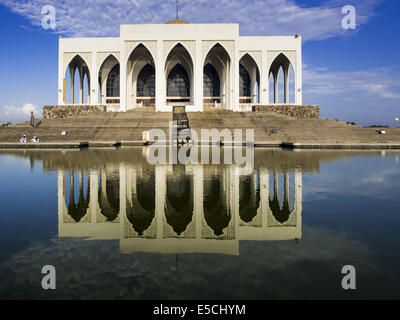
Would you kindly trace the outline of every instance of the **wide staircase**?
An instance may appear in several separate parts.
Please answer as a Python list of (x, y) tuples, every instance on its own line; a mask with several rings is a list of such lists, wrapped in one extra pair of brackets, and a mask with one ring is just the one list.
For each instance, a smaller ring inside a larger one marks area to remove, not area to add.
[[(219, 108), (206, 109), (204, 112), (186, 113), (184, 109), (174, 108), (174, 113), (155, 112), (154, 108), (138, 108), (124, 113), (104, 112), (86, 114), (81, 116), (62, 119), (37, 119), (35, 128), (30, 128), (28, 121), (4, 128), (0, 128), (0, 142), (18, 142), (24, 133), (29, 140), (34, 136), (38, 136), (41, 142), (82, 142), (105, 141), (109, 142), (118, 141), (142, 141), (142, 132), (155, 128), (163, 130), (168, 138), (170, 121), (176, 120), (178, 132), (185, 129), (195, 130), (200, 140), (201, 129), (216, 129), (221, 130), (227, 128), (231, 130), (238, 129), (254, 129), (254, 142), (277, 142), (332, 143), (393, 143), (400, 142), (400, 129), (386, 129), (386, 135), (377, 134), (378, 128), (365, 128), (329, 119), (296, 119), (270, 112), (252, 112), (244, 113), (231, 111)], [(67, 131), (66, 137), (61, 135), (61, 131)], [(243, 141), (245, 136), (243, 131)], [(194, 137), (190, 136), (189, 140)]]
[[(0, 141), (5, 142), (18, 142), (22, 135), (26, 134), (29, 140), (34, 136), (38, 136), (41, 142), (51, 142), (74, 141), (78, 142), (89, 141), (142, 141), (142, 132), (154, 128), (163, 129), (167, 135), (169, 131), (169, 123), (172, 119), (171, 113), (163, 113), (155, 112), (153, 108), (139, 108), (126, 112), (117, 113), (111, 112), (106, 112), (90, 113), (76, 117), (61, 119), (37, 119), (35, 128), (31, 128), (28, 121), (5, 128), (0, 128)], [(67, 131), (66, 137), (61, 135), (61, 131)]]

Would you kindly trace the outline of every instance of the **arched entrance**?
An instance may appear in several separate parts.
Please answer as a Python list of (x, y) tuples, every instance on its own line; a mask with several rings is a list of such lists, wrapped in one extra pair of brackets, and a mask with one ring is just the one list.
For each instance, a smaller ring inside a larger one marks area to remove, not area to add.
[(230, 70), (231, 60), (229, 54), (221, 44), (217, 43), (210, 50), (205, 58), (203, 70), (203, 100), (204, 106), (220, 106), (227, 107), (230, 103), (230, 96), (229, 92), (230, 84)]
[(191, 56), (184, 46), (183, 47), (179, 42), (170, 52), (166, 60), (165, 66), (166, 88), (167, 105), (180, 106), (185, 106), (189, 104), (193, 104), (193, 85), (194, 81), (193, 70), (193, 62)]
[(131, 109), (135, 107), (142, 107), (144, 106), (151, 107), (155, 105), (155, 67), (154, 60), (150, 52), (143, 44), (139, 44), (132, 52), (129, 57), (127, 65), (127, 109)]
[[(290, 75), (293, 75), (293, 80), (295, 79), (295, 75), (293, 67), (290, 61), (284, 53), (280, 53), (274, 60), (270, 68), (268, 75), (270, 80), (272, 75), (273, 83), (273, 104), (284, 103), (290, 103), (290, 97), (293, 96), (293, 103), (295, 99), (294, 94), (295, 96), (294, 88), (292, 95), (290, 92)], [(279, 77), (280, 73), (283, 80), (283, 98), (279, 100), (279, 91), (280, 93), (279, 84)], [(295, 82), (293, 86), (295, 89)], [(270, 86), (270, 92), (271, 90), (271, 84)], [(271, 97), (269, 101), (272, 101)]]
[(254, 104), (259, 103), (259, 98), (260, 94), (259, 90), (260, 84), (260, 75), (259, 70), (257, 64), (253, 58), (249, 54), (245, 54), (240, 60), (239, 71), (239, 104)]
[(71, 61), (68, 65), (65, 74), (65, 87), (63, 101), (67, 104), (83, 104), (85, 103), (90, 104), (90, 73), (89, 68), (85, 61), (80, 55), (76, 55)]

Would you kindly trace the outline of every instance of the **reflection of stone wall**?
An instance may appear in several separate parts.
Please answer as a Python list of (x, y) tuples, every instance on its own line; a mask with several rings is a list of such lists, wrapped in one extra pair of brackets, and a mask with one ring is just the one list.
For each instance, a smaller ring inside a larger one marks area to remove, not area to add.
[(286, 116), (305, 119), (306, 118), (312, 118), (319, 119), (319, 106), (315, 105), (265, 105), (263, 106), (253, 106), (253, 111), (258, 112), (266, 112), (266, 111), (278, 113)]
[(73, 105), (69, 106), (43, 106), (43, 119), (55, 119), (73, 117), (88, 113), (97, 112), (106, 112), (106, 106), (102, 105)]

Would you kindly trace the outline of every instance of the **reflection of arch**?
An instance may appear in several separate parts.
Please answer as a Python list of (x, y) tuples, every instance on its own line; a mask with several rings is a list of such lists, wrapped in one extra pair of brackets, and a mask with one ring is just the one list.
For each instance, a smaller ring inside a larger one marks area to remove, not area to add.
[(139, 81), (139, 75), (145, 67), (148, 68), (144, 70), (150, 71), (147, 65), (151, 66), (155, 71), (155, 65), (153, 57), (151, 53), (148, 49), (144, 44), (140, 43), (131, 52), (127, 61), (127, 99), (128, 109), (132, 108), (136, 106), (154, 106), (155, 102), (154, 95), (143, 96), (144, 94), (148, 94), (152, 93), (155, 89), (155, 83), (150, 86), (151, 82), (151, 75), (147, 78), (150, 89), (153, 85), (153, 90), (147, 92), (141, 91), (139, 93), (138, 89), (142, 88), (141, 84), (138, 82), (143, 80), (143, 72)]
[(167, 57), (165, 64), (166, 91), (167, 103), (176, 105), (176, 103), (181, 103), (185, 105), (189, 102), (193, 101), (194, 83), (193, 60), (188, 50), (179, 42), (170, 52)]
[(280, 204), (278, 192), (278, 177), (276, 172), (274, 172), (274, 195), (273, 199), (269, 198), (269, 206), (272, 213), (274, 217), (278, 222), (282, 224), (289, 220), (289, 217), (291, 213), (289, 199), (289, 179), (288, 174), (289, 173), (285, 172), (284, 177), (284, 199), (282, 208)]
[(220, 236), (223, 234), (223, 230), (228, 227), (231, 219), (231, 214), (230, 210), (225, 201), (225, 195), (220, 177), (211, 177), (213, 178), (204, 180), (203, 195), (203, 199), (204, 217), (207, 224), (213, 231), (216, 236)]
[(247, 223), (251, 222), (255, 217), (257, 215), (260, 204), (260, 187), (258, 179), (253, 176), (245, 176), (240, 178), (239, 185), (239, 213), (241, 220)]
[[(230, 85), (231, 63), (231, 59), (229, 54), (225, 48), (220, 43), (216, 43), (207, 53), (203, 65), (203, 97), (205, 106), (213, 106), (217, 103), (226, 106), (230, 105)], [(213, 95), (210, 95), (210, 90), (207, 90), (208, 83), (210, 78), (215, 79), (213, 82), (217, 88), (213, 91)]]
[(90, 198), (90, 185), (91, 184), (87, 183), (87, 192), (86, 199), (84, 193), (83, 178), (83, 174), (82, 169), (79, 173), (79, 192), (78, 201), (79, 202), (75, 203), (74, 188), (74, 170), (70, 170), (70, 178), (69, 203), (67, 209), (68, 213), (75, 222), (80, 222), (85, 215), (87, 214), (89, 206)]
[(150, 174), (142, 177), (137, 177), (135, 191), (132, 192), (131, 197), (127, 202), (126, 209), (126, 215), (128, 220), (131, 224), (133, 229), (141, 236), (150, 227), (155, 216), (155, 178), (154, 172)]
[[(276, 104), (280, 102), (278, 97), (279, 93), (278, 78), (279, 70), (282, 68), (284, 79), (284, 103), (289, 103), (289, 77), (290, 67), (293, 66), (288, 57), (284, 53), (280, 53), (274, 60), (271, 65), (270, 69), (268, 73), (268, 77), (273, 76), (274, 86), (274, 103)], [(293, 67), (294, 78), (295, 80), (295, 72)]]
[(193, 210), (194, 206), (193, 201), (193, 186), (192, 177), (183, 174), (179, 174), (171, 177), (167, 177), (167, 188), (165, 206), (165, 215), (167, 223), (171, 226), (175, 233), (179, 236), (186, 230), (193, 218)]
[(256, 62), (251, 55), (247, 53), (240, 59), (239, 72), (240, 79), (239, 90), (239, 104), (254, 103), (258, 103), (260, 94), (259, 90), (260, 86), (260, 74), (258, 66)]
[(120, 181), (119, 180), (119, 176), (115, 176), (109, 177), (105, 174), (100, 176), (100, 187), (98, 193), (98, 200), (100, 209), (100, 213), (107, 218), (107, 221), (115, 221), (119, 214), (120, 205), (119, 192)]

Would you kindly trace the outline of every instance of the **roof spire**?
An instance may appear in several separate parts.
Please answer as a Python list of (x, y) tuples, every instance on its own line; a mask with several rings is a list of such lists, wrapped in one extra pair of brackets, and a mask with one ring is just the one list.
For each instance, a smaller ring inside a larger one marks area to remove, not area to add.
[(179, 2), (180, 1), (176, 0), (176, 18), (178, 21), (179, 17)]

